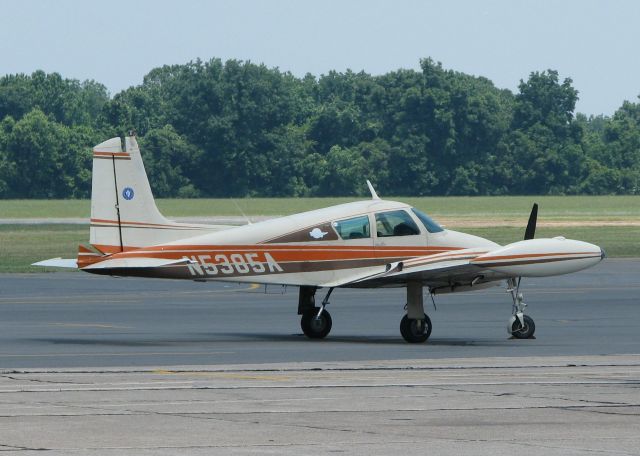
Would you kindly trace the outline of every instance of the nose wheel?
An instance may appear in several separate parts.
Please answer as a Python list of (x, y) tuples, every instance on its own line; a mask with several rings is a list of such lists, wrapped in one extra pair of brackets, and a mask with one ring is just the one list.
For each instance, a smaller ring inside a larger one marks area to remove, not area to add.
[(524, 311), (527, 306), (524, 302), (523, 294), (519, 292), (520, 278), (516, 281), (513, 277), (512, 279), (508, 279), (508, 292), (510, 292), (513, 300), (512, 315), (508, 324), (508, 332), (514, 337), (518, 339), (526, 339), (533, 338), (535, 331), (535, 324), (532, 318), (524, 314)]
[(517, 314), (511, 317), (510, 328), (510, 332), (513, 337), (520, 339), (525, 339), (532, 338), (534, 334), (535, 330), (535, 324), (533, 319), (527, 315), (522, 315), (522, 322)]

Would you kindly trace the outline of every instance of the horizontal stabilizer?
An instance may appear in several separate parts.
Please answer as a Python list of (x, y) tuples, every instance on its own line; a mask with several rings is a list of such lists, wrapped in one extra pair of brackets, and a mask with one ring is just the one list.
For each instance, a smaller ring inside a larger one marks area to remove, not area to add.
[(68, 268), (72, 268), (74, 269), (78, 268), (76, 259), (65, 259), (58, 257), (59, 258), (54, 258), (37, 262), (32, 264), (32, 266), (51, 267)]
[(106, 260), (84, 267), (83, 270), (113, 269), (128, 268), (156, 268), (160, 267), (178, 265), (191, 263), (193, 261), (187, 258), (177, 259), (147, 258), (113, 258), (115, 259)]

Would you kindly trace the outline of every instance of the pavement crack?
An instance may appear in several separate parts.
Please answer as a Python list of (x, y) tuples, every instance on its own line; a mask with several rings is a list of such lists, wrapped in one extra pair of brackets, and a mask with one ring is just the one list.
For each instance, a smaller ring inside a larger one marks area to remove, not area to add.
[[(236, 391), (243, 390), (279, 389), (284, 390), (288, 389), (309, 390), (338, 389), (364, 389), (407, 388), (427, 388), (483, 394), (496, 394), (481, 391), (468, 390), (425, 383), (359, 384), (326, 384), (304, 385), (249, 385), (215, 386), (206, 385), (200, 386), (191, 385), (180, 387), (139, 387), (127, 389), (123, 388), (94, 386), (87, 388), (58, 388), (50, 390), (44, 389), (0, 389), (0, 394), (29, 393), (54, 393), (87, 392), (138, 391), (184, 391), (209, 390), (213, 391), (232, 390)], [(599, 386), (620, 385), (628, 387), (636, 384), (640, 385), (640, 380), (618, 381), (605, 383), (597, 381), (591, 382), (580, 382), (574, 383), (546, 381), (542, 382), (528, 383), (527, 386), (538, 385), (578, 385), (582, 387), (592, 385)], [(503, 383), (486, 383), (485, 386), (503, 386)], [(514, 382), (505, 385), (518, 385)], [(78, 385), (86, 385), (86, 383), (79, 383)]]
[(88, 385), (87, 383), (83, 383), (71, 381), (51, 380), (47, 380), (32, 378), (21, 378), (12, 376), (10, 375), (4, 374), (0, 376), (0, 378), (3, 378), (16, 381), (24, 381), (36, 383), (51, 384), (62, 384), (83, 385)]
[[(614, 368), (625, 368), (640, 367), (640, 361), (635, 362), (631, 361), (622, 363), (598, 363), (564, 364), (544, 363), (521, 365), (476, 365), (428, 366), (387, 366), (383, 365), (365, 366), (347, 366), (327, 367), (321, 366), (299, 367), (239, 367), (225, 368), (189, 369), (181, 368), (171, 369), (171, 373), (180, 374), (200, 373), (257, 372), (352, 372), (383, 371), (387, 372), (400, 371), (413, 371), (417, 372), (426, 371), (466, 371), (471, 370), (482, 371), (495, 370), (499, 371), (518, 370), (555, 369), (562, 370), (583, 369)], [(0, 370), (0, 374), (122, 374), (129, 374), (133, 373), (144, 374), (153, 373), (155, 369), (138, 369), (102, 368), (98, 367), (94, 369), (73, 368), (65, 369), (50, 369)]]
[(576, 448), (558, 445), (553, 445), (538, 443), (531, 441), (524, 442), (513, 440), (513, 441), (504, 442), (514, 446), (524, 446), (528, 448), (536, 448), (550, 450), (550, 449), (561, 450), (567, 452), (573, 452), (577, 451), (586, 453), (619, 455), (626, 456), (637, 456), (637, 453), (624, 451), (591, 448), (581, 447)]
[(16, 445), (4, 444), (0, 443), (0, 452), (11, 451), (50, 451), (50, 449), (46, 448), (34, 448)]
[[(592, 400), (577, 398), (562, 397), (541, 395), (525, 394), (521, 393), (503, 392), (499, 393), (486, 391), (482, 391), (470, 389), (465, 389), (441, 386), (437, 387), (435, 386), (430, 388), (432, 389), (446, 391), (451, 391), (463, 393), (470, 393), (494, 397), (515, 396), (530, 399), (537, 399), (559, 401), (575, 402), (587, 404), (583, 406), (578, 405), (566, 407), (576, 408), (583, 407), (633, 407), (637, 405), (633, 404), (630, 404), (623, 402)], [(553, 406), (550, 408), (564, 408), (561, 406)]]
[[(319, 426), (290, 423), (268, 423), (259, 421), (244, 419), (232, 419), (229, 417), (220, 418), (219, 414), (213, 414), (204, 412), (200, 414), (185, 413), (151, 412), (142, 413), (142, 414), (162, 416), (167, 416), (192, 419), (201, 420), (211, 420), (237, 424), (253, 424), (267, 426), (272, 426), (286, 428), (293, 428), (331, 431), (370, 435), (383, 435), (379, 432), (326, 426)], [(245, 413), (226, 413), (230, 416), (244, 415), (255, 416), (257, 412), (247, 412)], [(310, 413), (308, 412), (258, 412), (259, 414), (272, 413), (283, 413), (287, 414), (294, 413)], [(136, 412), (129, 409), (128, 412)], [(359, 413), (358, 411), (353, 413)]]
[(626, 416), (635, 416), (631, 414), (605, 411), (609, 408), (618, 408), (629, 409), (640, 408), (640, 404), (606, 405), (551, 405), (508, 407), (476, 407), (454, 408), (449, 407), (433, 408), (411, 408), (401, 409), (391, 408), (387, 409), (365, 410), (355, 409), (347, 410), (329, 409), (300, 411), (296, 410), (269, 411), (225, 412), (165, 412), (125, 409), (121, 411), (105, 412), (103, 407), (77, 406), (68, 406), (80, 410), (86, 410), (91, 413), (64, 413), (0, 415), (1, 418), (29, 417), (33, 416), (44, 417), (55, 417), (59, 418), (85, 416), (142, 416), (149, 415), (182, 417), (183, 418), (223, 420), (222, 416), (294, 415), (300, 415), (317, 413), (350, 414), (409, 413), (442, 412), (470, 412), (479, 411), (483, 412), (494, 411), (539, 410), (555, 410), (578, 411)]
[[(607, 410), (603, 410), (602, 407), (588, 406), (580, 408), (574, 407), (570, 407), (566, 408), (567, 411), (587, 413), (607, 415), (623, 416), (627, 417), (632, 416), (638, 416), (638, 413), (625, 413)], [(632, 408), (636, 408), (640, 407), (640, 406), (636, 405), (631, 404), (627, 405), (609, 406), (608, 407), (624, 409)]]

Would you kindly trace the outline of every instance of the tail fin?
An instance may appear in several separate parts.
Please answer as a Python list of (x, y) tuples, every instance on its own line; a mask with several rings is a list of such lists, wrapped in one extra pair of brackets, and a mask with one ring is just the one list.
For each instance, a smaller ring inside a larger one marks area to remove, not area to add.
[(124, 138), (124, 148), (120, 137), (110, 139), (96, 146), (93, 151), (93, 164), (91, 214), (90, 243), (104, 253), (113, 253), (134, 248), (158, 244), (219, 230), (221, 226), (187, 224), (174, 222), (167, 219), (160, 213), (156, 205), (143, 164), (136, 138), (133, 136)]

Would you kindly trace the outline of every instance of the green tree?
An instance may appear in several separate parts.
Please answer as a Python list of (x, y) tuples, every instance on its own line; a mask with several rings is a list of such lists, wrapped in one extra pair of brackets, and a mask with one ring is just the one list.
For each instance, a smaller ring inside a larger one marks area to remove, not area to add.
[(67, 79), (54, 72), (0, 76), (0, 197), (84, 197), (90, 193), (91, 147), (108, 137), (137, 131), (152, 185), (157, 196), (273, 196), (366, 194), (365, 179), (372, 179), (383, 195), (468, 195), (561, 193), (639, 193), (640, 178), (640, 106), (626, 101), (612, 117), (574, 115), (578, 94), (569, 78), (561, 81), (556, 71), (532, 72), (526, 81), (520, 81), (518, 94), (496, 88), (490, 80), (453, 71), (428, 58), (421, 60), (419, 70), (397, 70), (376, 77), (363, 72), (330, 72), (319, 77), (308, 74), (300, 78), (274, 68), (242, 61), (213, 59), (159, 67), (147, 73), (142, 84), (127, 89), (110, 98), (104, 86), (96, 82)]
[[(68, 127), (49, 120), (42, 111), (35, 109), (15, 123), (6, 141), (7, 160), (15, 169), (6, 195), (13, 198), (63, 198), (73, 196), (86, 196), (87, 173), (86, 168), (88, 160), (78, 156), (77, 142), (78, 138), (77, 131), (72, 135)], [(96, 139), (87, 134), (86, 140)], [(71, 142), (72, 137), (76, 144)]]
[(140, 141), (140, 145), (148, 177), (155, 197), (198, 197), (198, 191), (186, 175), (193, 175), (198, 162), (202, 156), (202, 152), (179, 135), (175, 131), (169, 124), (162, 128), (150, 130)]
[(9, 75), (0, 78), (0, 119), (8, 115), (20, 119), (33, 109), (37, 108), (58, 122), (68, 125), (89, 125), (94, 126), (104, 106), (108, 100), (108, 93), (104, 86), (94, 81), (87, 81), (81, 82), (71, 79), (64, 79), (57, 73), (48, 74), (40, 70), (28, 75), (21, 74)]
[(0, 198), (5, 198), (9, 196), (10, 184), (15, 178), (15, 163), (9, 160), (7, 149), (9, 137), (13, 129), (15, 122), (13, 118), (7, 115), (0, 123)]
[(545, 72), (532, 72), (527, 82), (521, 81), (519, 94), (515, 96), (513, 119), (511, 123), (511, 131), (504, 137), (499, 149), (501, 155), (513, 170), (512, 181), (507, 183), (507, 187), (513, 192), (520, 194), (548, 193), (553, 194), (578, 192), (582, 181), (586, 175), (586, 159), (582, 146), (582, 127), (572, 119), (578, 92), (572, 87), (569, 77), (560, 84), (557, 71), (549, 70)]

